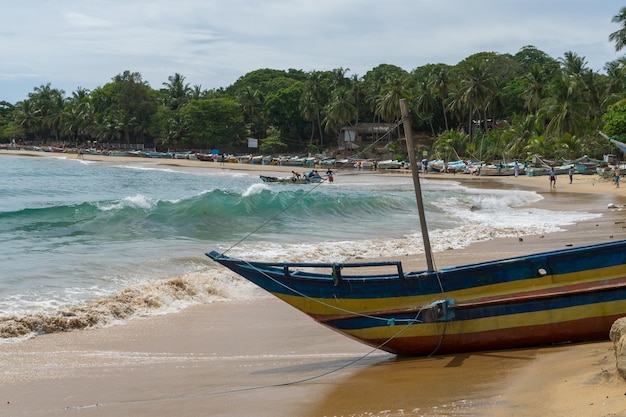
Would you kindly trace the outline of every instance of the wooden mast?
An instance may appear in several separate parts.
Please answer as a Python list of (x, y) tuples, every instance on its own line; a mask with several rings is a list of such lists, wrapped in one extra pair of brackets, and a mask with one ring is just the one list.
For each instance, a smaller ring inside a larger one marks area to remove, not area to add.
[(409, 115), (406, 102), (406, 99), (400, 99), (400, 104), (403, 124), (407, 146), (407, 150), (409, 158), (410, 167), (412, 175), (417, 204), (424, 247), (427, 265), (427, 269), (430, 271), (434, 271), (434, 265), (425, 216), (424, 207), (419, 178), (419, 174), (412, 137), (412, 132)]

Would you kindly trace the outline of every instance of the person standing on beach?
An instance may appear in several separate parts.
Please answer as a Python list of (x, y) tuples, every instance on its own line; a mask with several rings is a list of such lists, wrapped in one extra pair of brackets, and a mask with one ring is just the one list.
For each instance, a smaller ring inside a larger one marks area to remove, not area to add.
[(329, 168), (326, 173), (326, 174), (328, 178), (329, 183), (333, 183), (334, 182), (333, 171)]
[(573, 168), (570, 168), (568, 172), (569, 178), (569, 184), (572, 184), (573, 176), (573, 172), (574, 172)]
[(617, 168), (616, 166), (614, 175), (614, 179), (616, 186), (616, 188), (619, 188), (620, 174), (620, 170), (618, 166)]
[(553, 168), (552, 167), (549, 173), (550, 181), (550, 188), (556, 188), (556, 176), (555, 172)]

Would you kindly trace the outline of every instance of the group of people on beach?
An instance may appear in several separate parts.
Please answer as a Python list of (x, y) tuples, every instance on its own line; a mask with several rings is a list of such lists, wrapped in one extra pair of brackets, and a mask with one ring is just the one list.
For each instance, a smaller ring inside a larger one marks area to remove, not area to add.
[[(305, 174), (301, 174), (297, 172), (292, 170), (292, 172), (293, 178), (298, 179), (303, 178), (309, 180), (313, 178), (321, 178), (321, 176), (316, 169), (312, 169), (312, 170)], [(333, 171), (329, 168), (326, 173), (327, 178), (330, 183), (334, 183), (334, 175)]]
[[(615, 167), (613, 175), (613, 181), (615, 184), (615, 188), (619, 188), (621, 172), (619, 167)], [(550, 188), (556, 188), (556, 173), (553, 167), (549, 172)], [(574, 169), (570, 168), (568, 172), (569, 184), (572, 184), (573, 179)]]

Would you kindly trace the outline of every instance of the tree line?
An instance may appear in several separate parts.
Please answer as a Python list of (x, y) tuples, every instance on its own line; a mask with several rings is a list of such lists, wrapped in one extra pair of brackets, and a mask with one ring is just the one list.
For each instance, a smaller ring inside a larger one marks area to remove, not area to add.
[[(571, 51), (556, 59), (533, 46), (524, 46), (515, 55), (490, 52), (475, 53), (455, 65), (429, 64), (407, 71), (395, 65), (381, 64), (360, 76), (348, 75), (349, 69), (340, 68), (329, 71), (259, 69), (244, 75), (229, 87), (209, 90), (188, 84), (184, 75), (175, 73), (156, 90), (143, 80), (140, 73), (127, 71), (112, 78), (110, 82), (91, 91), (80, 88), (68, 95), (48, 84), (35, 87), (28, 97), (16, 103), (0, 102), (0, 143), (10, 141), (78, 146), (88, 143), (144, 144), (159, 149), (217, 149), (234, 152), (247, 150), (247, 138), (260, 139), (262, 153), (327, 151), (335, 147), (342, 128), (362, 122), (397, 123), (400, 118), (399, 100), (405, 97), (411, 110), (413, 130), (436, 138), (431, 150), (448, 160), (463, 157), (485, 159), (523, 159), (534, 153), (550, 158), (600, 157), (611, 150), (609, 145), (597, 132), (601, 130), (620, 139), (626, 138), (626, 57), (606, 63), (603, 74), (590, 70), (585, 58)], [(626, 47), (626, 6), (612, 19), (622, 27), (608, 37), (618, 51)]]

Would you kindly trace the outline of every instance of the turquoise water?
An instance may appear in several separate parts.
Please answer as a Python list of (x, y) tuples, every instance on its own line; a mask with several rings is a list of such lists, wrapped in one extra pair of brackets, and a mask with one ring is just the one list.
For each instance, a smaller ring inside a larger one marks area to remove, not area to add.
[[(7, 338), (60, 330), (63, 326), (84, 327), (104, 324), (142, 314), (173, 312), (190, 304), (259, 296), (252, 286), (218, 267), (203, 255), (210, 250), (228, 251), (230, 255), (269, 260), (339, 260), (362, 257), (417, 255), (422, 251), (411, 178), (348, 172), (337, 172), (335, 184), (302, 185), (262, 183), (253, 173), (223, 169), (196, 169), (162, 165), (155, 161), (119, 164), (83, 161), (76, 159), (23, 157), (0, 155), (0, 251), (3, 260), (0, 275), (0, 334)], [(538, 212), (523, 205), (542, 199), (536, 192), (468, 189), (453, 181), (423, 181), (429, 228), (435, 251), (501, 236), (549, 232), (561, 226), (592, 216), (585, 213)], [(59, 316), (72, 318), (72, 324), (56, 325)]]

